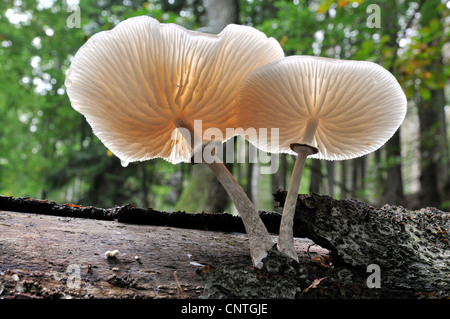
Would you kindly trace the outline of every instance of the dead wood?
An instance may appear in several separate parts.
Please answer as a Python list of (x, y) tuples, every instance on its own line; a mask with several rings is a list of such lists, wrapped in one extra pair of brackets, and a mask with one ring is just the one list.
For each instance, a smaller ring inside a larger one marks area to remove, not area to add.
[[(179, 294), (174, 276), (175, 272), (185, 298), (197, 298), (203, 291), (203, 283), (196, 270), (206, 264), (252, 264), (248, 255), (247, 238), (241, 234), (234, 234), (157, 226), (126, 224), (120, 222), (1, 211), (0, 218), (0, 297), (75, 298), (178, 298)], [(119, 250), (117, 257), (107, 258), (104, 253), (109, 250)]]
[[(169, 213), (126, 205), (109, 209), (86, 207), (22, 198), (0, 197), (0, 298), (178, 298), (182, 296), (190, 298), (448, 298), (450, 294), (450, 277), (449, 214), (432, 208), (410, 211), (400, 207), (386, 205), (381, 208), (375, 208), (354, 200), (338, 200), (313, 194), (300, 196), (297, 205), (294, 235), (310, 239), (295, 238), (300, 263), (291, 262), (272, 248), (262, 270), (253, 269), (249, 258), (247, 237), (243, 233), (243, 225), (239, 218), (228, 214), (188, 214), (184, 212)], [(281, 215), (272, 212), (259, 212), (275, 241)], [(381, 288), (370, 288), (370, 265), (379, 267)], [(105, 258), (104, 251), (117, 249), (121, 253), (115, 258)], [(273, 195), (282, 207), (286, 192), (280, 191)]]
[[(381, 275), (380, 279), (382, 287), (391, 291), (404, 291), (416, 296), (424, 296), (448, 298), (450, 294), (450, 213), (441, 211), (435, 208), (429, 207), (414, 211), (408, 210), (400, 206), (383, 205), (380, 209), (355, 200), (336, 200), (330, 197), (313, 194), (311, 195), (300, 195), (297, 203), (295, 221), (296, 232), (301, 233), (323, 247), (329, 250), (335, 265), (335, 269), (343, 269), (358, 273), (366, 272), (367, 279), (367, 268), (372, 265), (379, 267)], [(278, 192), (275, 196), (280, 203), (284, 202), (285, 192)]]

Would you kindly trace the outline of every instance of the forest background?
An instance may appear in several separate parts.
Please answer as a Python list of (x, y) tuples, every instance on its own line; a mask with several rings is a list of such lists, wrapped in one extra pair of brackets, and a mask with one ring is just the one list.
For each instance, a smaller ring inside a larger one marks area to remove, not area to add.
[[(93, 0), (0, 0), (0, 195), (39, 198), (58, 202), (103, 207), (132, 203), (137, 206), (169, 211), (180, 210), (191, 212), (235, 212), (234, 208), (217, 180), (204, 165), (179, 164), (173, 165), (161, 159), (132, 163), (125, 167), (94, 135), (82, 115), (72, 109), (64, 85), (65, 74), (75, 53), (94, 33), (112, 28), (120, 22), (132, 16), (149, 15), (164, 23), (176, 23), (190, 29), (218, 34), (229, 23), (250, 25), (277, 39), (287, 55), (314, 55), (341, 59), (373, 61), (391, 71), (400, 83), (408, 99), (408, 114), (399, 131), (378, 151), (354, 160), (331, 162), (308, 159), (300, 193), (327, 194), (339, 199), (354, 198), (375, 205), (392, 204), (414, 209), (431, 206), (450, 211), (450, 81), (450, 0), (392, 0), (388, 1), (362, 0), (353, 1), (343, 0), (171, 0), (167, 1)], [(279, 170), (274, 174), (261, 174), (259, 168), (266, 164), (249, 159), (244, 163), (227, 163), (230, 169), (258, 209), (275, 210), (272, 195), (277, 189), (287, 189), (294, 161), (292, 155), (279, 155)], [(247, 152), (245, 139), (236, 138), (236, 152)]]

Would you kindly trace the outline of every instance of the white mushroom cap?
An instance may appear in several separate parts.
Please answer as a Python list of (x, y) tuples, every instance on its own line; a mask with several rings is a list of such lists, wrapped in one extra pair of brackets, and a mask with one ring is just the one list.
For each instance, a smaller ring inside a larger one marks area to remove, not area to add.
[(195, 120), (202, 120), (202, 133), (209, 128), (219, 128), (224, 140), (232, 136), (226, 136), (226, 128), (234, 128), (233, 106), (239, 84), (248, 73), (258, 67), (283, 57), (284, 53), (277, 41), (250, 27), (229, 25), (218, 36), (191, 31), (173, 24), (161, 24), (152, 18), (146, 16), (128, 19), (113, 29), (96, 34), (77, 52), (68, 71), (65, 84), (72, 106), (86, 117), (94, 132), (105, 145), (124, 162), (140, 161), (161, 157), (173, 163), (189, 162), (191, 158), (191, 147), (177, 128), (192, 128)]
[(295, 154), (291, 149), (291, 144), (305, 144), (317, 148), (319, 152), (309, 157), (331, 160), (341, 160), (359, 157), (374, 151), (380, 147), (396, 132), (406, 115), (407, 103), (406, 97), (399, 84), (392, 74), (382, 67), (374, 63), (358, 61), (348, 61), (308, 56), (291, 56), (263, 66), (252, 72), (245, 79), (239, 91), (236, 106), (237, 126), (246, 129), (250, 127), (259, 128), (279, 128), (279, 144), (269, 138), (261, 139), (250, 137), (249, 141), (265, 151)]

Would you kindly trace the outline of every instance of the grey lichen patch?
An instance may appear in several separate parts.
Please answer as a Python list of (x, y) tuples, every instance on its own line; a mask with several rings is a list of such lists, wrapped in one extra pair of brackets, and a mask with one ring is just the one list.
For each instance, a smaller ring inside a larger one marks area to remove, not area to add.
[(324, 273), (319, 266), (312, 263), (301, 267), (299, 263), (288, 257), (279, 253), (275, 246), (268, 252), (268, 256), (263, 261), (264, 264), (262, 269), (257, 269), (253, 267), (235, 267), (226, 265), (222, 265), (216, 268), (212, 268), (204, 269), (199, 272), (205, 282), (205, 288), (202, 298), (209, 299), (239, 299), (243, 298), (250, 299), (293, 299), (306, 287), (312, 282), (307, 278), (316, 278)]
[[(300, 258), (300, 264), (282, 255), (275, 248), (270, 251), (261, 270), (250, 267), (220, 265), (201, 273), (205, 286), (204, 298), (448, 298), (450, 294), (450, 247), (449, 242), (450, 214), (433, 208), (410, 211), (400, 206), (385, 205), (379, 209), (355, 200), (336, 200), (330, 197), (313, 194), (299, 196), (296, 209), (294, 232), (310, 239), (316, 244), (328, 250), (332, 263), (323, 266), (314, 258)], [(369, 277), (368, 266), (374, 266), (380, 271), (376, 275), (379, 281), (377, 288), (369, 287)], [(282, 206), (285, 194), (277, 193), (277, 199)], [(314, 281), (320, 279), (320, 283), (314, 286)]]
[(296, 215), (296, 226), (301, 228), (305, 235), (329, 250), (336, 261), (364, 270), (369, 264), (377, 264), (382, 269), (383, 283), (392, 287), (405, 288), (420, 287), (425, 290), (450, 292), (450, 247), (449, 243), (450, 219), (450, 213), (441, 211), (434, 208), (425, 208), (415, 211), (410, 211), (400, 206), (385, 205), (379, 209), (354, 200), (334, 200), (328, 196), (310, 195), (300, 195)]

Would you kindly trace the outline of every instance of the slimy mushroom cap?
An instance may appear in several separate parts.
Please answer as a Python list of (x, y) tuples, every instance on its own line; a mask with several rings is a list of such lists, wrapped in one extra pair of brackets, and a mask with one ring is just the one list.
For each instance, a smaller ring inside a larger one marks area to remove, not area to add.
[(162, 24), (149, 16), (126, 19), (110, 31), (103, 31), (91, 37), (76, 54), (67, 73), (65, 85), (73, 108), (83, 114), (97, 136), (110, 150), (124, 162), (141, 161), (161, 157), (172, 163), (191, 162), (191, 141), (187, 141), (179, 128), (193, 129), (195, 120), (202, 120), (202, 132), (194, 132), (200, 135), (209, 128), (220, 129), (224, 141), (231, 136), (226, 136), (226, 128), (234, 128), (233, 106), (238, 85), (249, 72), (260, 66), (283, 57), (283, 52), (278, 42), (252, 27), (229, 25), (218, 35), (190, 31), (175, 24)]
[(290, 146), (297, 144), (305, 144), (318, 149), (318, 153), (309, 157), (330, 160), (343, 160), (362, 156), (374, 151), (383, 145), (397, 130), (405, 117), (407, 106), (406, 97), (399, 84), (392, 74), (377, 64), (370, 62), (341, 60), (308, 56), (293, 56), (284, 58), (261, 67), (250, 73), (243, 82), (238, 95), (236, 106), (237, 126), (246, 129), (250, 127), (259, 128), (279, 128), (279, 141), (250, 137), (249, 141), (265, 151), (295, 154)]

